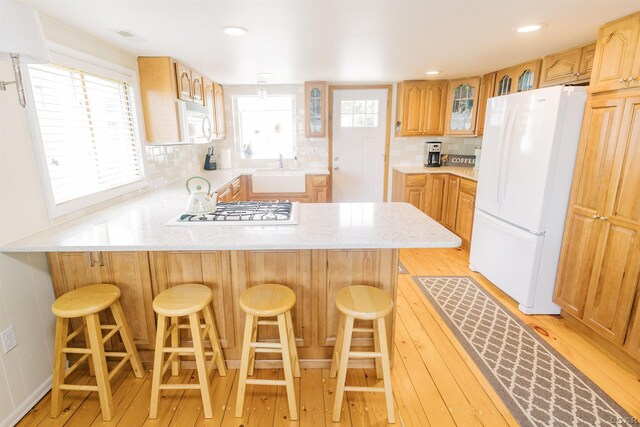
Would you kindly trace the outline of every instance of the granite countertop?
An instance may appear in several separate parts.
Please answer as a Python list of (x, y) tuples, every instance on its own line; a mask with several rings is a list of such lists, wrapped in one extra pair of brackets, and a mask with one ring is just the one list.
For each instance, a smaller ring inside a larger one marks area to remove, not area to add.
[(429, 174), (448, 173), (475, 181), (478, 181), (478, 170), (470, 167), (453, 167), (449, 166), (437, 167), (411, 166), (407, 166), (397, 165), (392, 168), (404, 174)]
[[(461, 239), (408, 203), (300, 204), (298, 225), (199, 225), (166, 227), (167, 223), (181, 214), (188, 197), (182, 181), (140, 195), (25, 238), (0, 246), (0, 252), (100, 251), (140, 250), (222, 250), (279, 249), (413, 248), (456, 247), (461, 244)], [(203, 172), (206, 178), (211, 180), (214, 188), (225, 184), (245, 172), (242, 170)]]

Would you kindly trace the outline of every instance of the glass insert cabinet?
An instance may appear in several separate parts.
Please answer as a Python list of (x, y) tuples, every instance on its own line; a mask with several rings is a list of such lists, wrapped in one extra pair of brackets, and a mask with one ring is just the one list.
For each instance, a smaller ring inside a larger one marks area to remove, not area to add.
[(447, 118), (445, 134), (450, 135), (475, 135), (476, 131), (476, 120), (478, 109), (478, 101), (481, 81), (480, 77), (464, 78), (450, 81), (447, 105), (448, 118)]
[(324, 137), (326, 132), (326, 110), (327, 106), (326, 91), (326, 82), (314, 81), (316, 82), (305, 82), (305, 137), (309, 138), (320, 137)]
[(498, 71), (496, 77), (495, 90), (494, 95), (499, 96), (536, 89), (539, 87), (540, 75), (542, 60), (536, 60)]

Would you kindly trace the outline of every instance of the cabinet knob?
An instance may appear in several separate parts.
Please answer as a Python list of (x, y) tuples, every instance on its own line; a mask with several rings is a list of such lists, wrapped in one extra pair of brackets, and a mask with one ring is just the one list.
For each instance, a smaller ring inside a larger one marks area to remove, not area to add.
[(631, 76), (628, 78), (628, 82), (632, 82), (636, 80), (636, 76)]
[(592, 218), (595, 219), (599, 219), (602, 218), (598, 215), (592, 215)]
[(627, 79), (622, 78), (618, 81), (621, 83), (623, 83), (627, 82)]
[(607, 221), (608, 219), (608, 217), (600, 217), (601, 220)]

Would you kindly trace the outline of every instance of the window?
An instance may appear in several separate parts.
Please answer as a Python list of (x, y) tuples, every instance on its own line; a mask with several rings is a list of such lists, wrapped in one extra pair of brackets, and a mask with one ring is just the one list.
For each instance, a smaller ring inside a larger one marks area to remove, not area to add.
[(379, 100), (341, 100), (341, 127), (378, 127), (378, 116)]
[(237, 143), (240, 149), (242, 159), (278, 159), (281, 154), (284, 158), (291, 159), (295, 157), (295, 103), (293, 95), (279, 95), (262, 97), (254, 96), (238, 96), (233, 97), (236, 115), (237, 135)]
[[(29, 65), (29, 75), (36, 115), (34, 119), (40, 132), (35, 139), (42, 144), (37, 150), (42, 164), (45, 185), (49, 200), (51, 215), (56, 216), (99, 202), (142, 186), (143, 182), (143, 164), (140, 153), (131, 84), (125, 76), (119, 79), (99, 75), (60, 65)], [(104, 74), (116, 74), (108, 71)]]

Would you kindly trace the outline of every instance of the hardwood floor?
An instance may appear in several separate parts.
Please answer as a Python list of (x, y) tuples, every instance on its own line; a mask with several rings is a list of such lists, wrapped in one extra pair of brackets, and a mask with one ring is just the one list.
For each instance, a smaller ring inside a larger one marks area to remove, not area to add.
[[(411, 275), (467, 275), (474, 278), (536, 331), (539, 335), (580, 369), (632, 415), (640, 420), (640, 379), (634, 372), (610, 358), (587, 339), (567, 327), (558, 316), (525, 316), (518, 311), (515, 303), (483, 277), (468, 270), (468, 251), (463, 249), (439, 250), (402, 250), (399, 257), (411, 274), (399, 276), (397, 307), (398, 316), (394, 350), (395, 358), (392, 377), (398, 426), (432, 426), (477, 425), (492, 426), (517, 425), (515, 420), (429, 303), (411, 279)], [(227, 377), (214, 376), (214, 419), (204, 420), (200, 396), (196, 390), (164, 390), (158, 420), (149, 420), (150, 373), (141, 379), (135, 378), (132, 372), (123, 369), (112, 380), (116, 418), (107, 424), (102, 421), (97, 394), (84, 392), (67, 392), (64, 399), (65, 409), (58, 419), (49, 419), (49, 395), (45, 396), (20, 422), (19, 426), (213, 426), (320, 426), (329, 425), (352, 426), (386, 426), (385, 397), (379, 393), (346, 393), (341, 423), (331, 423), (335, 380), (328, 378), (328, 369), (303, 369), (301, 379), (295, 379), (300, 420), (294, 423), (288, 419), (287, 399), (283, 387), (248, 386), (244, 416), (238, 419), (233, 416), (237, 386), (237, 370), (229, 370)], [(346, 383), (353, 385), (382, 386), (373, 369), (349, 369)], [(258, 378), (283, 379), (282, 370), (263, 369), (256, 371)], [(72, 374), (72, 381), (85, 385), (91, 380), (86, 371), (78, 370)], [(171, 380), (198, 382), (192, 371), (186, 370)]]

